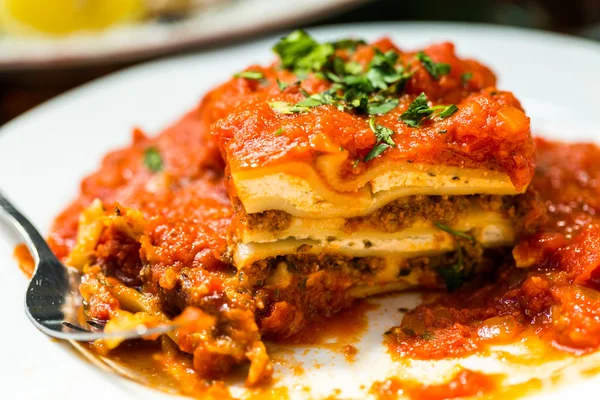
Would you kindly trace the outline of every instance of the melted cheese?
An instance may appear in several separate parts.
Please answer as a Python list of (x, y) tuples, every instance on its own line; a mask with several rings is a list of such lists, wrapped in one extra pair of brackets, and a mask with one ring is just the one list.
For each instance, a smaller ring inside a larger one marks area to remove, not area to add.
[(508, 176), (502, 172), (444, 166), (433, 166), (404, 163), (385, 164), (381, 163), (352, 179), (341, 180), (339, 173), (340, 164), (335, 156), (320, 157), (314, 167), (304, 163), (291, 163), (265, 168), (256, 168), (251, 170), (231, 171), (236, 194), (249, 214), (272, 210), (281, 210), (298, 217), (323, 218), (347, 218), (367, 215), (388, 203), (401, 197), (415, 195), (460, 195), (483, 194), (508, 195), (518, 194)]
[[(346, 232), (346, 218), (306, 218), (292, 217), (288, 228), (281, 230), (266, 230), (252, 229), (246, 226), (240, 226), (236, 233), (238, 241), (245, 243), (254, 242), (258, 243), (271, 242), (290, 238), (301, 239), (320, 240), (324, 238), (340, 238), (364, 240), (383, 240), (395, 237), (402, 237), (408, 232), (416, 232), (420, 230), (429, 231), (432, 227), (432, 222), (427, 220), (419, 220), (412, 224), (410, 231), (401, 231), (393, 233), (389, 233), (371, 228), (359, 228), (353, 232)], [(475, 204), (473, 204), (467, 215), (457, 221), (454, 226), (458, 231), (467, 231), (485, 225), (504, 225), (508, 223), (502, 214), (490, 211), (485, 211)]]
[[(271, 257), (301, 253), (332, 253), (345, 255), (353, 257), (388, 256), (408, 258), (424, 255), (432, 255), (452, 251), (456, 248), (457, 244), (454, 236), (434, 226), (428, 221), (419, 221), (410, 228), (394, 233), (390, 233), (371, 231), (360, 231), (348, 234), (337, 230), (336, 235), (328, 235), (329, 231), (321, 233), (316, 229), (312, 233), (306, 232), (296, 237), (292, 236), (280, 240), (257, 242), (241, 242), (234, 245), (233, 250), (234, 263), (238, 269), (248, 266), (257, 261)], [(482, 212), (466, 218), (453, 225), (453, 229), (464, 231), (471, 231), (475, 239), (485, 247), (497, 247), (512, 244), (516, 238), (512, 222), (496, 213), (486, 213)]]

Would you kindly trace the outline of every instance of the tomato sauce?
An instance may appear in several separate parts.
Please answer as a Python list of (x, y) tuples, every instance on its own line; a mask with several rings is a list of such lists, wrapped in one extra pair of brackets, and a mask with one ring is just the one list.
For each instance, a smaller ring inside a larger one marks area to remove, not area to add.
[[(376, 123), (394, 130), (395, 146), (371, 162), (355, 164), (355, 160), (363, 160), (376, 141), (367, 116), (340, 111), (333, 105), (318, 106), (309, 113), (282, 114), (273, 109), (269, 103), (274, 102), (296, 103), (305, 98), (304, 94), (315, 94), (327, 89), (331, 83), (312, 75), (297, 85), (292, 84), (299, 78), (275, 64), (267, 68), (253, 66), (248, 69), (264, 74), (263, 80), (233, 79), (209, 93), (203, 102), (203, 109), (215, 123), (212, 130), (231, 170), (259, 168), (289, 162), (305, 162), (310, 164), (320, 154), (344, 154), (346, 162), (342, 173), (349, 176), (363, 173), (375, 163), (396, 162), (422, 163), (430, 165), (447, 165), (503, 171), (509, 175), (517, 191), (526, 186), (534, 171), (534, 147), (530, 132), (530, 122), (517, 99), (509, 92), (500, 91), (495, 88), (496, 78), (488, 68), (474, 61), (461, 59), (456, 55), (454, 45), (445, 43), (428, 47), (425, 51), (434, 61), (448, 63), (451, 67), (451, 73), (435, 80), (415, 58), (415, 52), (401, 52), (387, 38), (374, 44), (360, 47), (352, 54), (340, 54), (347, 59), (366, 65), (374, 56), (374, 47), (398, 52), (400, 61), (413, 74), (407, 83), (398, 107), (384, 115), (376, 118)], [(449, 118), (429, 121), (418, 128), (411, 128), (398, 118), (422, 91), (436, 105), (456, 103), (459, 111)], [(279, 89), (277, 80), (291, 84), (284, 90)], [(471, 73), (472, 77), (467, 83), (461, 79), (463, 73)]]
[(33, 274), (35, 266), (35, 262), (32, 255), (27, 247), (24, 243), (20, 243), (14, 248), (13, 256), (17, 262), (20, 269), (25, 275), (27, 278), (31, 278)]
[[(80, 212), (96, 198), (101, 199), (106, 208), (112, 208), (120, 204), (126, 207), (140, 210), (148, 220), (148, 228), (155, 251), (151, 255), (155, 264), (153, 271), (159, 277), (167, 268), (197, 262), (218, 265), (222, 254), (226, 248), (226, 231), (230, 221), (232, 211), (223, 181), (223, 165), (218, 151), (207, 135), (206, 123), (197, 109), (190, 112), (175, 124), (154, 138), (148, 138), (139, 128), (133, 131), (131, 146), (108, 154), (103, 160), (101, 168), (82, 181), (79, 198), (57, 217), (51, 231), (49, 241), (52, 248), (59, 257), (64, 258), (73, 246)], [(159, 150), (165, 168), (161, 174), (153, 174), (144, 164), (144, 151), (151, 147)]]
[(369, 303), (365, 301), (359, 301), (350, 307), (328, 318), (319, 318), (311, 322), (298, 333), (292, 336), (283, 338), (274, 338), (274, 343), (297, 346), (310, 346), (321, 347), (341, 352), (351, 358), (356, 354), (352, 349), (346, 347), (359, 341), (362, 335), (366, 332), (368, 325), (367, 312), (377, 309), (377, 305)]
[(370, 391), (378, 400), (393, 400), (399, 398), (400, 394), (414, 400), (439, 400), (477, 396), (488, 394), (496, 390), (500, 382), (502, 377), (484, 374), (465, 369), (461, 371), (448, 381), (442, 384), (436, 384), (426, 385), (411, 381), (404, 381), (397, 378), (390, 378), (386, 380), (375, 382), (372, 386)]
[[(234, 268), (227, 263), (227, 233), (233, 213), (227, 192), (228, 175), (221, 156), (228, 158), (230, 167), (243, 169), (301, 160), (312, 162), (320, 153), (343, 152), (347, 159), (347, 174), (359, 174), (369, 167), (366, 163), (350, 168), (356, 159), (363, 159), (376, 140), (366, 118), (323, 105), (306, 114), (284, 115), (272, 111), (269, 101), (297, 102), (305, 97), (301, 92), (319, 93), (330, 84), (314, 75), (281, 91), (275, 79), (292, 84), (298, 77), (275, 66), (250, 68), (264, 74), (265, 80), (233, 79), (209, 93), (200, 105), (158, 136), (150, 138), (136, 128), (131, 146), (106, 155), (99, 170), (83, 180), (79, 196), (55, 221), (48, 240), (54, 252), (64, 260), (75, 244), (80, 212), (98, 198), (108, 212), (121, 216), (121, 209), (139, 210), (143, 224), (143, 244), (114, 228), (104, 230), (95, 252), (97, 267), (112, 278), (156, 297), (165, 315), (176, 316), (188, 305), (198, 306), (219, 317), (215, 343), (195, 343), (192, 335), (181, 338), (179, 346), (163, 344), (147, 350), (159, 371), (170, 376), (179, 392), (199, 396), (229, 399), (230, 394), (222, 378), (233, 371), (235, 365), (250, 362), (251, 386), (269, 380), (273, 370), (262, 346), (256, 300), (242, 289)], [(531, 187), (543, 198), (546, 217), (539, 232), (522, 240), (513, 252), (515, 260), (500, 268), (490, 284), (446, 294), (407, 313), (399, 326), (390, 329), (384, 337), (392, 356), (427, 360), (467, 356), (484, 350), (491, 345), (509, 343), (534, 335), (563, 353), (584, 354), (600, 348), (600, 163), (600, 149), (592, 145), (570, 145), (537, 139), (537, 166)], [(418, 162), (505, 171), (517, 189), (523, 188), (533, 175), (534, 151), (528, 119), (512, 94), (496, 90), (494, 74), (476, 61), (458, 59), (452, 44), (444, 43), (424, 50), (434, 61), (451, 64), (451, 73), (435, 81), (418, 62), (408, 65), (416, 54), (400, 52), (400, 58), (413, 73), (397, 108), (377, 118), (377, 122), (394, 130), (396, 146), (371, 163), (394, 161)], [(317, 321), (295, 336), (277, 341), (286, 345), (333, 346), (351, 360), (356, 354), (352, 345), (366, 329), (368, 304), (364, 303), (331, 319)], [(402, 392), (420, 400), (484, 394), (498, 389), (498, 378), (466, 370), (442, 385), (425, 385), (394, 378), (375, 385), (372, 392), (384, 399)], [(447, 119), (427, 121), (419, 130), (407, 126), (397, 119), (420, 92), (425, 92), (433, 104), (457, 103), (459, 111)], [(108, 293), (99, 292), (90, 302), (91, 317), (103, 320), (120, 304)], [(159, 152), (163, 169), (156, 174), (145, 165), (145, 153), (151, 148)], [(364, 46), (346, 57), (364, 65), (373, 57), (373, 47)], [(254, 395), (269, 398), (287, 397), (286, 389), (256, 388)], [(14, 251), (27, 273), (33, 264), (21, 246)], [(374, 44), (382, 50), (398, 49), (387, 39)], [(125, 350), (117, 349), (110, 357), (125, 357)], [(467, 83), (460, 78), (466, 71), (473, 75)]]
[[(469, 288), (445, 295), (408, 313), (400, 326), (390, 329), (385, 341), (394, 357), (430, 359), (465, 356), (482, 351), (492, 344), (512, 343), (526, 336), (537, 336), (560, 351), (581, 354), (596, 350), (600, 344), (600, 307), (598, 291), (598, 268), (600, 249), (600, 229), (597, 225), (600, 169), (595, 162), (600, 156), (600, 149), (592, 145), (570, 145), (537, 139), (538, 165), (532, 185), (544, 199), (548, 217), (539, 233), (522, 240), (515, 250), (515, 259), (529, 261), (527, 269), (508, 265), (500, 270), (495, 283), (475, 289)], [(223, 291), (223, 274), (228, 268), (221, 260), (226, 247), (226, 232), (232, 213), (226, 192), (218, 150), (209, 144), (199, 109), (193, 111), (159, 137), (151, 139), (136, 129), (132, 146), (107, 155), (99, 171), (83, 181), (80, 196), (55, 222), (50, 239), (54, 251), (64, 258), (75, 241), (78, 213), (95, 198), (99, 198), (110, 207), (121, 205), (139, 208), (148, 220), (147, 230), (152, 240), (152, 280), (162, 290), (171, 287), (171, 276), (189, 263), (202, 267), (188, 273), (194, 284), (211, 294)], [(329, 347), (354, 357), (351, 345), (366, 328), (368, 306), (358, 306), (327, 321), (316, 322), (294, 337), (282, 340), (281, 344)], [(227, 387), (200, 385), (201, 376), (187, 376), (186, 369), (193, 365), (190, 356), (166, 357), (161, 349), (156, 349), (154, 359), (160, 362), (154, 371), (171, 371), (178, 380), (188, 380), (177, 390), (189, 394), (213, 392), (226, 399)], [(167, 159), (163, 181), (156, 182), (143, 165), (143, 150), (149, 146), (157, 146)], [(395, 387), (426, 393), (434, 391), (417, 386), (392, 380), (376, 389), (380, 398)], [(181, 144), (178, 138), (189, 135), (206, 144), (202, 148)], [(21, 245), (15, 250), (19, 260), (30, 261)], [(467, 387), (473, 390), (482, 382), (466, 377)], [(107, 256), (113, 254), (110, 237), (106, 237), (104, 244)], [(165, 381), (158, 372), (154, 387)], [(171, 190), (156, 190), (164, 184)]]
[(492, 283), (476, 288), (468, 288), (444, 295), (429, 304), (423, 304), (405, 315), (400, 325), (388, 331), (385, 339), (391, 353), (397, 357), (412, 357), (422, 359), (439, 359), (449, 357), (462, 357), (482, 351), (491, 345), (511, 343), (528, 335), (541, 337), (544, 341), (560, 350), (580, 355), (600, 348), (600, 228), (598, 216), (600, 209), (600, 168), (596, 160), (600, 157), (600, 148), (593, 145), (556, 143), (538, 139), (538, 165), (531, 187), (539, 192), (549, 215), (540, 232), (521, 241), (513, 252), (516, 261), (509, 263), (499, 270)]

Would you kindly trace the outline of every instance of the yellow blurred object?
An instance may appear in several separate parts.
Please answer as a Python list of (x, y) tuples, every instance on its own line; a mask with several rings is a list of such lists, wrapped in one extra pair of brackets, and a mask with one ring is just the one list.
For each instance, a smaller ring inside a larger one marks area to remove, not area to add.
[(145, 0), (0, 0), (0, 28), (10, 34), (27, 35), (39, 34), (64, 35), (78, 31), (97, 31), (118, 23), (135, 21), (144, 17), (145, 9)]

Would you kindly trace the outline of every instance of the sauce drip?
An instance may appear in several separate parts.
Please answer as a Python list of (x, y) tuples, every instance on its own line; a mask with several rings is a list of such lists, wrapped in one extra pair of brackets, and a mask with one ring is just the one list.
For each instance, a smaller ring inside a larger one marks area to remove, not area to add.
[(13, 256), (17, 262), (19, 268), (24, 274), (27, 278), (31, 278), (33, 274), (35, 267), (35, 262), (32, 255), (27, 247), (24, 243), (20, 243), (14, 248)]

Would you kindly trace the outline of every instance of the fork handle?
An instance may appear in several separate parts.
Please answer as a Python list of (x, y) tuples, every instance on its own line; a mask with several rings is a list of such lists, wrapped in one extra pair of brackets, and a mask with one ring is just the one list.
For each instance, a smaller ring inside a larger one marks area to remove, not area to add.
[(20, 233), (32, 254), (37, 265), (41, 261), (39, 260), (55, 257), (47, 244), (45, 240), (39, 232), (0, 192), (0, 217), (2, 217), (14, 227)]

